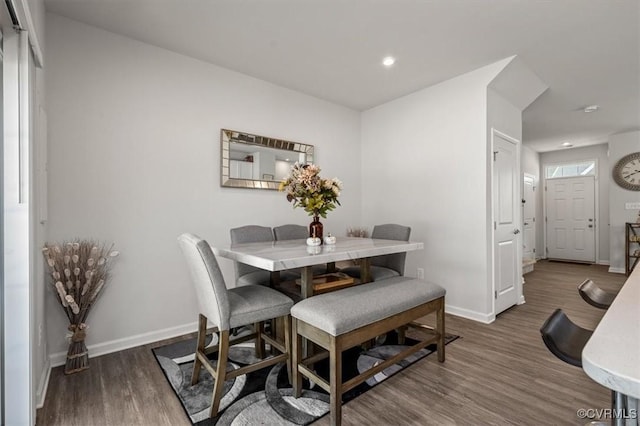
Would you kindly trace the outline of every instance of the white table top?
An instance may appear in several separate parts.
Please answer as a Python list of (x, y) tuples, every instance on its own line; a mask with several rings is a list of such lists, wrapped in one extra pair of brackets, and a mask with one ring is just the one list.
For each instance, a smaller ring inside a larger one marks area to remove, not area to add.
[(336, 244), (313, 247), (307, 246), (305, 240), (293, 240), (270, 242), (237, 244), (221, 248), (213, 248), (215, 255), (227, 258), (246, 264), (270, 271), (278, 271), (334, 262), (359, 259), (376, 256), (424, 249), (424, 243), (364, 238), (338, 237)]
[(583, 369), (592, 379), (608, 388), (635, 398), (640, 398), (640, 267), (637, 267), (628, 279), (596, 328), (592, 336), (587, 343), (582, 354)]

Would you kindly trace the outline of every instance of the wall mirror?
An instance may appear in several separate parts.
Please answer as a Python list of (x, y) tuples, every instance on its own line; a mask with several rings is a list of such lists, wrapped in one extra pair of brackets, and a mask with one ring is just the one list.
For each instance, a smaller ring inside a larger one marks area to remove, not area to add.
[(313, 162), (313, 145), (299, 143), (225, 129), (221, 129), (221, 186), (226, 187), (277, 190), (280, 182), (289, 175), (291, 166), (295, 163), (307, 164)]

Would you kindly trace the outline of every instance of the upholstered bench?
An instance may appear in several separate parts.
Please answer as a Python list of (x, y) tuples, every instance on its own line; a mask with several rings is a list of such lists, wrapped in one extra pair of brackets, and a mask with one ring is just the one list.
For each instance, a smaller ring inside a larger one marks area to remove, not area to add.
[[(292, 350), (292, 378), (295, 398), (301, 396), (303, 375), (330, 393), (331, 425), (341, 424), (341, 398), (344, 393), (381, 371), (432, 343), (437, 343), (438, 361), (443, 362), (445, 357), (444, 340), (444, 302), (445, 290), (438, 285), (421, 280), (404, 277), (395, 277), (308, 298), (298, 303), (291, 308), (293, 345)], [(342, 384), (341, 355), (343, 351), (368, 341), (391, 330), (400, 329), (403, 340), (405, 326), (412, 326), (424, 332), (429, 336), (391, 358)], [(313, 364), (329, 356), (330, 374), (328, 382), (312, 371)], [(306, 338), (325, 349), (318, 353), (303, 357), (302, 338)], [(436, 328), (431, 328), (413, 321), (432, 312), (436, 312)]]

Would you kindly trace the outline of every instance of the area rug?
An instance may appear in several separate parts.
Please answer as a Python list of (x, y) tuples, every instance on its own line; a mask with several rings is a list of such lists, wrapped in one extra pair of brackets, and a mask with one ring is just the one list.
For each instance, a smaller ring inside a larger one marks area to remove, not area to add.
[[(309, 389), (309, 382), (304, 379), (305, 387), (301, 397), (297, 399), (292, 396), (292, 389), (287, 379), (285, 363), (276, 364), (226, 382), (218, 416), (212, 419), (208, 417), (213, 387), (213, 379), (206, 369), (202, 368), (198, 385), (190, 386), (196, 340), (191, 339), (152, 349), (157, 361), (193, 424), (198, 426), (219, 425), (254, 425), (258, 424), (281, 425), (306, 425), (327, 414), (329, 410), (329, 395), (317, 385)], [(374, 346), (366, 350), (358, 346), (343, 353), (343, 380), (347, 380), (400, 352), (417, 341), (406, 338), (406, 345), (398, 345), (396, 333), (392, 332), (378, 338)], [(431, 345), (389, 367), (343, 395), (343, 404), (365, 392), (392, 375), (434, 352), (437, 346)], [(229, 358), (233, 368), (256, 362), (253, 342), (231, 346)], [(326, 380), (329, 372), (328, 359), (315, 364), (315, 371)], [(445, 344), (452, 342), (460, 336), (445, 335)], [(214, 345), (216, 341), (209, 341), (207, 345)]]

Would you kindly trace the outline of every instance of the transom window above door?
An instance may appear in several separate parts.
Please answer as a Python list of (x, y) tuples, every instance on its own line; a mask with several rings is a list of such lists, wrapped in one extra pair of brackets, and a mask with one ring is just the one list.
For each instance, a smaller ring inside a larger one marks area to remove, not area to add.
[(569, 177), (588, 176), (595, 175), (595, 160), (587, 161), (571, 163), (557, 164), (545, 166), (545, 177), (548, 179)]

